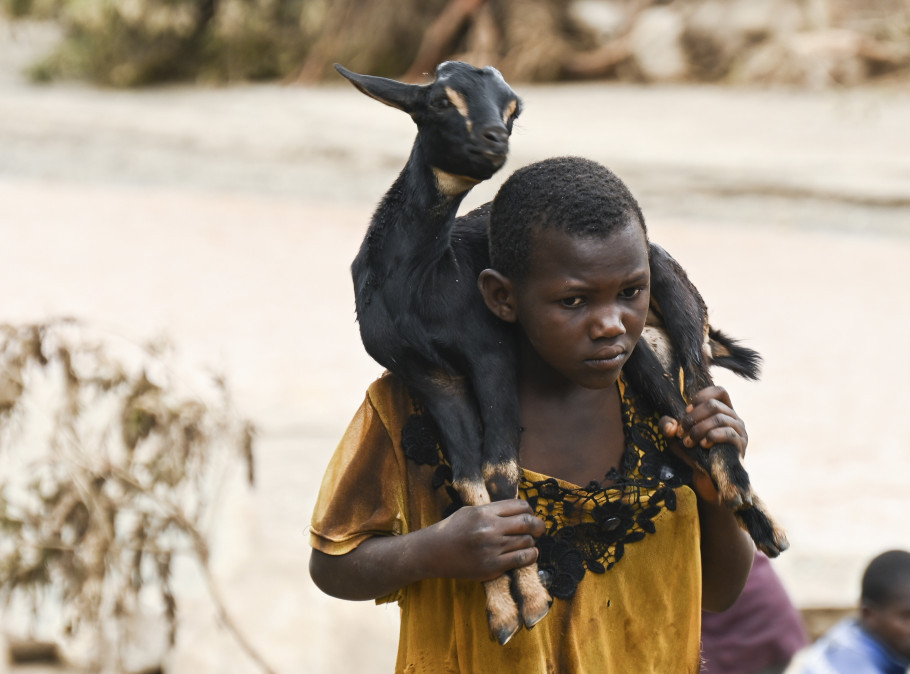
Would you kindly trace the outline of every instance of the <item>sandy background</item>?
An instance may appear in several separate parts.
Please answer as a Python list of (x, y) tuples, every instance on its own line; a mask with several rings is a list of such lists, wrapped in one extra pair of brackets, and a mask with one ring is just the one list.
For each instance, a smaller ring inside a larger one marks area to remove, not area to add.
[[(191, 366), (214, 366), (227, 374), (239, 409), (260, 427), (257, 486), (251, 493), (235, 487), (219, 536), (217, 570), (232, 612), (277, 672), (388, 672), (394, 663), (397, 608), (335, 601), (320, 594), (308, 579), (305, 529), (324, 466), (370, 381), (381, 372), (359, 344), (348, 270), (375, 204), (405, 162), (414, 128), (407, 116), (366, 98), (346, 84), (318, 89), (270, 85), (222, 89), (165, 88), (139, 92), (110, 92), (79, 86), (29, 87), (16, 74), (18, 36), (0, 29), (0, 288), (0, 322), (23, 322), (70, 314), (99, 330), (137, 343), (166, 334)], [(766, 357), (763, 380), (756, 385), (721, 376), (750, 431), (748, 467), (758, 491), (788, 530), (793, 547), (774, 564), (800, 607), (852, 604), (864, 561), (888, 547), (910, 547), (910, 442), (900, 424), (906, 416), (910, 370), (910, 317), (904, 295), (910, 285), (910, 90), (897, 88), (818, 92), (755, 91), (696, 87), (645, 88), (595, 84), (518, 88), (526, 104), (505, 170), (471, 194), (464, 209), (490, 199), (505, 176), (526, 163), (558, 154), (582, 154), (607, 164), (626, 180), (643, 205), (652, 237), (680, 259), (710, 304), (713, 322), (757, 349)], [(182, 587), (183, 630), (168, 672), (256, 672), (220, 626), (204, 593), (190, 573)]]

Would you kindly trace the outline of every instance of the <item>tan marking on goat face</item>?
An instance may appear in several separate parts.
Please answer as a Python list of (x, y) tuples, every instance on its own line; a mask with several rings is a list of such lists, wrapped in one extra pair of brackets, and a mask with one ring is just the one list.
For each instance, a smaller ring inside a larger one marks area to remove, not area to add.
[(518, 101), (516, 99), (512, 99), (506, 108), (503, 113), (503, 123), (508, 124), (509, 119), (513, 116), (516, 110), (518, 105)]
[(465, 192), (471, 189), (481, 181), (470, 177), (448, 173), (433, 166), (433, 172), (436, 178), (438, 188), (441, 193), (447, 196), (456, 196)]
[(445, 89), (447, 96), (461, 116), (464, 118), (468, 133), (472, 131), (473, 124), (471, 119), (470, 119), (468, 106), (464, 96), (452, 88), (447, 86)]

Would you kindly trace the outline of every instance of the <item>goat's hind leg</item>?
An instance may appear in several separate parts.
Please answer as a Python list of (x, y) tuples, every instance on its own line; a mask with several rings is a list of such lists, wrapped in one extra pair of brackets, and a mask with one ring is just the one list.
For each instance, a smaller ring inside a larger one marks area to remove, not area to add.
[(790, 547), (784, 530), (771, 518), (763, 502), (757, 496), (753, 496), (753, 505), (733, 512), (741, 527), (748, 532), (758, 548), (772, 559)]
[[(650, 247), (650, 262), (652, 291), (648, 325), (655, 328), (645, 333), (655, 344), (657, 353), (666, 354), (661, 365), (677, 386), (676, 374), (680, 368), (684, 372), (686, 394), (689, 400), (699, 391), (713, 384), (708, 369), (711, 363), (729, 368), (741, 376), (751, 379), (757, 378), (760, 358), (756, 351), (740, 346), (736, 341), (707, 325), (707, 308), (702, 297), (681, 266), (661, 247), (652, 243)], [(710, 475), (723, 503), (734, 509), (752, 504), (753, 495), (748, 475), (743, 467), (737, 449), (729, 444), (715, 445), (707, 457), (697, 453), (696, 460)], [(673, 392), (661, 392), (663, 400), (657, 407), (664, 413), (677, 404)], [(656, 381), (658, 366), (652, 360), (646, 364), (651, 381)]]
[[(518, 498), (518, 486), (520, 478), (520, 468), (518, 462), (518, 450), (520, 439), (520, 412), (513, 364), (511, 354), (502, 353), (499, 358), (491, 358), (474, 377), (475, 392), (484, 426), (483, 455), (483, 476), (492, 501)], [(541, 580), (536, 562), (511, 571), (511, 593), (518, 606), (522, 621), (529, 630), (546, 616), (553, 601)]]
[[(650, 406), (662, 415), (667, 415), (681, 420), (685, 414), (685, 401), (680, 393), (678, 380), (667, 372), (648, 341), (643, 340), (632, 353), (624, 370), (635, 391), (644, 397)], [(710, 477), (724, 504), (733, 510), (751, 503), (752, 493), (748, 475), (741, 463), (738, 450), (730, 443), (721, 443), (713, 446), (709, 452), (693, 452), (692, 458)], [(691, 387), (687, 386), (687, 392), (699, 391), (698, 384), (705, 385), (700, 380)]]
[(708, 453), (705, 467), (711, 478), (723, 504), (734, 510), (751, 506), (755, 499), (749, 476), (743, 465), (737, 448), (728, 443), (718, 443), (711, 447)]
[[(481, 421), (464, 378), (438, 376), (435, 380), (411, 384), (420, 393), (424, 403), (438, 427), (442, 442), (448, 454), (453, 474), (453, 487), (458, 493), (465, 505), (474, 506), (483, 505), (491, 501), (483, 475), (481, 450), (483, 442)], [(494, 638), (501, 644), (506, 644), (520, 629), (522, 624), (518, 606), (510, 590), (510, 576), (504, 575), (484, 583), (488, 623)]]

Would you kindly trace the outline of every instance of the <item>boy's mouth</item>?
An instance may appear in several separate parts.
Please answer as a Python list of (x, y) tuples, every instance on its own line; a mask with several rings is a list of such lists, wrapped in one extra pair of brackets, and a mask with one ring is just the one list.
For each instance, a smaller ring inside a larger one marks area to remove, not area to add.
[(618, 346), (602, 350), (598, 352), (591, 357), (585, 360), (585, 363), (592, 367), (598, 368), (609, 369), (617, 367), (623, 362), (625, 354), (625, 350)]

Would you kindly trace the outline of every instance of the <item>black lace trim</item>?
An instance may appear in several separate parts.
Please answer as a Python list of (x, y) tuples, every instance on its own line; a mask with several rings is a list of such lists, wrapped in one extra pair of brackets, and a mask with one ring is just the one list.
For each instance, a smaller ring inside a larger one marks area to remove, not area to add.
[[(520, 492), (546, 524), (546, 532), (536, 542), (539, 549), (538, 568), (553, 597), (563, 599), (572, 598), (586, 572), (605, 573), (623, 558), (626, 545), (636, 543), (657, 530), (653, 520), (664, 510), (676, 510), (676, 488), (691, 483), (691, 469), (670, 451), (664, 451), (665, 442), (658, 429), (656, 414), (637, 409), (637, 402), (626, 387), (622, 402), (622, 410), (626, 445), (620, 470), (612, 469), (601, 483), (593, 482), (585, 487), (565, 487), (552, 477), (535, 482), (523, 473), (519, 487)], [(451, 500), (443, 515), (447, 516), (464, 504), (452, 485), (452, 470), (439, 441), (435, 423), (415, 401), (414, 411), (402, 430), (402, 448), (406, 457), (419, 465), (437, 466), (432, 479), (433, 489), (444, 488)]]

